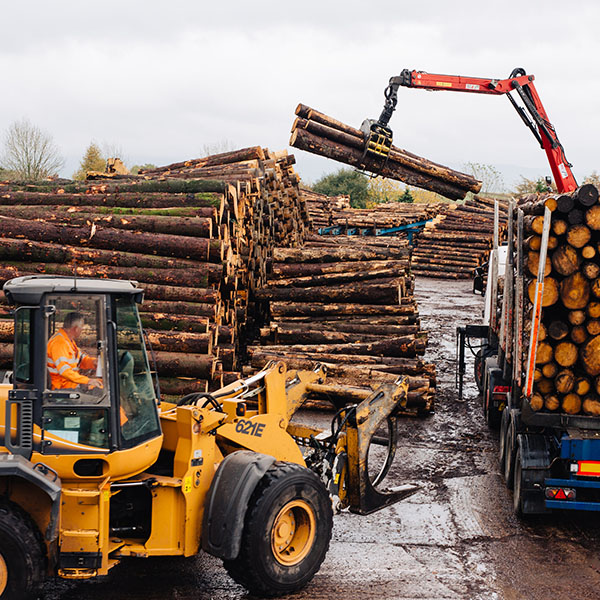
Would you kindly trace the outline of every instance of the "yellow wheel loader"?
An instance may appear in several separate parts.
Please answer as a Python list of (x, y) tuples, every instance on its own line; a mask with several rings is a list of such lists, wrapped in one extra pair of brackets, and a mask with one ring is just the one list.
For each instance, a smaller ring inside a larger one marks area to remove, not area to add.
[[(284, 363), (271, 363), (261, 372), (211, 393), (188, 394), (176, 404), (162, 401), (156, 392), (137, 309), (144, 293), (134, 282), (35, 276), (12, 279), (4, 285), (4, 293), (14, 308), (14, 361), (12, 385), (2, 385), (0, 413), (0, 600), (32, 598), (47, 574), (75, 580), (104, 575), (124, 557), (191, 556), (202, 550), (221, 558), (230, 575), (254, 594), (275, 597), (304, 587), (319, 569), (330, 543), (333, 511), (345, 508), (364, 515), (411, 495), (417, 489), (409, 484), (390, 490), (376, 489), (390, 467), (396, 445), (396, 412), (406, 404), (407, 386), (404, 379), (373, 391), (326, 385), (324, 368), (287, 372)], [(310, 394), (329, 394), (340, 406), (329, 432), (298, 424), (290, 419)], [(374, 469), (374, 447), (383, 453)]]

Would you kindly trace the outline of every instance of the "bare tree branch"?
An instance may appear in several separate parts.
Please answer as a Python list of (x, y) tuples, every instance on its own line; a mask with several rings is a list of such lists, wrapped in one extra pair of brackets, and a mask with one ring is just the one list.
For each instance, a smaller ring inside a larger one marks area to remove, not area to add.
[(5, 135), (2, 162), (3, 167), (13, 173), (17, 178), (25, 180), (37, 180), (56, 175), (64, 165), (64, 160), (51, 136), (32, 124), (26, 119), (14, 122), (10, 125)]

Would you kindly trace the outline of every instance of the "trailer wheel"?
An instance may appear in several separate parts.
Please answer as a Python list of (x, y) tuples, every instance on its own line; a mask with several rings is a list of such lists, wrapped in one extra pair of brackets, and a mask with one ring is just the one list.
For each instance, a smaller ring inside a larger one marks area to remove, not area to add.
[(276, 462), (266, 473), (257, 486), (250, 500), (245, 519), (240, 552), (236, 559), (224, 562), (225, 567), (232, 578), (256, 596), (273, 596), (291, 593), (304, 587), (313, 577), (319, 569), (328, 549), (332, 530), (332, 506), (328, 493), (316, 474), (304, 467), (293, 463)]
[(503, 478), (505, 474), (506, 454), (506, 440), (507, 430), (509, 425), (510, 415), (509, 408), (506, 406), (502, 414), (501, 421), (499, 439), (499, 470)]
[(24, 512), (15, 505), (10, 503), (0, 503), (0, 600), (27, 600), (33, 598), (41, 585), (43, 578), (45, 557), (41, 541), (33, 523)]
[(523, 482), (523, 472), (520, 452), (517, 451), (515, 458), (513, 492), (513, 505), (514, 513), (521, 518), (523, 515), (523, 491), (524, 487)]
[(526, 517), (533, 514), (541, 514), (551, 512), (545, 507), (544, 491), (543, 493), (545, 479), (550, 476), (550, 469), (551, 459), (547, 440), (542, 435), (530, 434), (520, 434), (517, 439), (514, 473), (513, 505), (515, 514), (520, 517)]
[(514, 481), (514, 474), (516, 451), (516, 425), (512, 413), (509, 413), (507, 423), (504, 446), (505, 459), (504, 470), (504, 479), (508, 489), (513, 489)]
[(486, 358), (484, 365), (484, 384), (482, 394), (482, 403), (484, 415), (488, 426), (492, 429), (498, 429), (501, 418), (501, 413), (493, 407), (492, 396), (494, 390), (496, 386), (503, 385), (502, 372), (498, 365), (498, 361), (496, 357)]

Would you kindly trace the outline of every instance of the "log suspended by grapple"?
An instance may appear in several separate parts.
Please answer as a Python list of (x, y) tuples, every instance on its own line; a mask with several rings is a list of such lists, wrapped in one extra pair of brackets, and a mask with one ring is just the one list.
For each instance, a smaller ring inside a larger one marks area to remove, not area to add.
[(481, 182), (470, 176), (433, 162), (391, 145), (379, 156), (373, 152), (368, 152), (365, 146), (369, 138), (363, 131), (351, 127), (305, 105), (299, 104), (296, 110), (298, 117), (293, 124), (290, 145), (297, 148), (336, 160), (381, 176), (402, 181), (410, 185), (429, 190), (451, 199), (463, 199), (468, 191), (476, 193), (481, 189)]

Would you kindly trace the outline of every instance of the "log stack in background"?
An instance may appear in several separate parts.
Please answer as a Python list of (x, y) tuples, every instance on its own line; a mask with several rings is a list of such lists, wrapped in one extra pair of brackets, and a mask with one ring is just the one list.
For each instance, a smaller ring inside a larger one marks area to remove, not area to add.
[[(66, 182), (31, 185), (5, 185), (0, 188), (0, 284), (14, 276), (40, 273), (89, 277), (105, 277), (137, 280), (146, 292), (141, 317), (156, 357), (162, 392), (168, 396), (214, 388), (239, 375), (239, 345), (244, 343), (246, 329), (253, 319), (252, 291), (266, 282), (266, 261), (274, 244), (293, 246), (301, 243), (308, 223), (307, 208), (299, 192), (297, 175), (293, 171), (293, 157), (284, 152), (276, 154), (255, 147), (148, 171), (141, 176), (111, 174), (102, 179), (97, 173), (88, 184)], [(8, 344), (12, 338), (10, 323), (3, 323), (3, 342)], [(9, 367), (13, 348), (9, 347), (1, 366)], [(218, 175), (220, 181), (206, 180)], [(6, 305), (1, 308), (8, 317)]]
[(525, 238), (523, 252), (525, 259), (526, 289), (529, 300), (525, 307), (525, 362), (527, 353), (543, 223), (543, 212), (545, 204), (553, 212), (545, 272), (541, 322), (537, 352), (534, 391), (531, 398), (531, 405), (534, 410), (600, 416), (600, 206), (597, 189), (591, 185), (584, 185), (574, 192), (558, 196), (526, 197), (518, 203), (524, 214)]
[(322, 227), (327, 227), (334, 224), (335, 216), (338, 211), (351, 209), (350, 200), (350, 196), (346, 195), (328, 196), (305, 188), (301, 188), (301, 193), (306, 203), (311, 229), (315, 231)]
[(384, 177), (402, 181), (410, 185), (433, 191), (451, 199), (463, 199), (468, 192), (478, 193), (482, 184), (471, 176), (453, 170), (435, 163), (392, 145), (388, 160), (376, 160), (364, 156), (365, 138), (361, 131), (338, 121), (303, 104), (299, 104), (296, 110), (297, 117), (293, 125), (290, 146), (310, 152), (375, 173)]
[[(493, 241), (494, 211), (494, 200), (479, 197), (466, 200), (462, 205), (448, 204), (434, 220), (426, 225), (424, 231), (419, 234), (413, 254), (412, 269), (415, 274), (421, 276), (456, 279), (472, 278), (474, 269), (488, 260)], [(500, 233), (500, 241), (505, 241), (508, 210), (506, 202), (499, 201)]]
[(258, 299), (268, 303), (270, 321), (260, 332), (260, 344), (248, 347), (252, 370), (261, 369), (269, 360), (284, 360), (290, 368), (309, 368), (317, 362), (327, 365), (329, 383), (373, 386), (384, 381), (394, 381), (400, 374), (409, 376), (409, 406), (414, 412), (426, 413), (432, 410), (435, 390), (435, 368), (421, 359), (426, 347), (427, 333), (420, 330), (418, 310), (413, 295), (414, 279), (410, 272), (410, 252), (405, 243), (369, 244), (368, 241), (381, 242), (376, 238), (369, 238), (361, 244), (356, 244), (356, 237), (339, 236), (334, 239), (310, 241), (301, 249), (275, 248), (268, 285), (256, 293)]
[[(334, 227), (339, 230), (335, 234), (344, 234), (351, 230), (356, 230), (356, 234), (367, 235), (381, 235), (382, 231), (431, 220), (447, 207), (446, 203), (439, 202), (433, 203), (413, 203), (391, 202), (378, 204), (371, 208), (365, 209), (357, 209), (342, 205), (346, 196), (338, 196), (331, 198), (331, 203), (328, 207), (326, 203), (327, 196), (320, 202), (315, 201), (316, 194), (312, 191), (309, 195), (303, 191), (307, 204), (310, 221), (313, 232), (325, 228)], [(399, 232), (389, 232), (393, 235), (403, 235)]]

